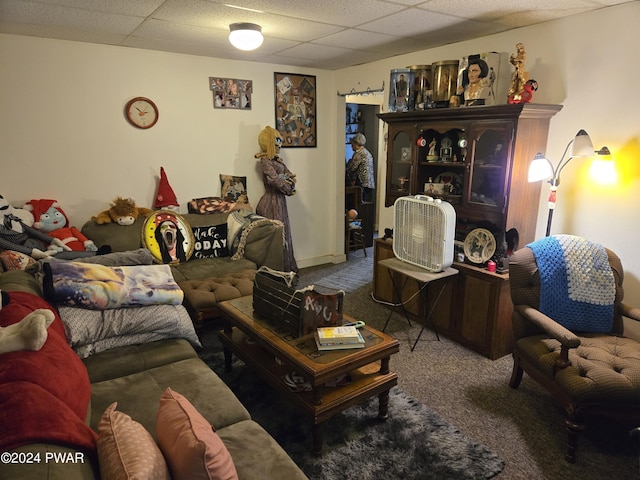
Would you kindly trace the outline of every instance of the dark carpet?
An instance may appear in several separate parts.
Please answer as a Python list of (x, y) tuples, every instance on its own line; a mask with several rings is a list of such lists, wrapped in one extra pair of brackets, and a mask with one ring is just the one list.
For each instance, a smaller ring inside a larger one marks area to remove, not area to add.
[(199, 332), (204, 348), (199, 355), (230, 387), (249, 411), (255, 421), (262, 425), (283, 447), (311, 480), (335, 480), (350, 479), (373, 480), (390, 478), (456, 480), (492, 478), (503, 469), (504, 463), (498, 456), (463, 434), (440, 416), (412, 397), (396, 387), (390, 392), (389, 417), (385, 422), (377, 419), (378, 403), (377, 396), (363, 404), (349, 409), (328, 420), (324, 425), (324, 449), (322, 457), (311, 455), (311, 419), (293, 406), (283, 402), (282, 397), (239, 360), (235, 358), (232, 372), (225, 372), (221, 345), (217, 340), (217, 331), (210, 329)]

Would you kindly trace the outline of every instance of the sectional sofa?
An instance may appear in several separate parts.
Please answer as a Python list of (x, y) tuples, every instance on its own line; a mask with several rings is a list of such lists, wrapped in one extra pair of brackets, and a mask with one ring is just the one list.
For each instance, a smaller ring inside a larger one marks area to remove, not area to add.
[[(270, 435), (250, 417), (249, 413), (225, 384), (197, 355), (199, 341), (188, 315), (179, 332), (159, 339), (89, 351), (84, 359), (68, 345), (66, 326), (58, 313), (63, 308), (56, 308), (56, 320), (49, 328), (49, 338), (39, 352), (14, 352), (3, 354), (0, 370), (0, 431), (4, 434), (1, 447), (0, 479), (98, 479), (112, 468), (150, 469), (175, 478), (190, 468), (196, 469), (185, 478), (210, 478), (199, 476), (207, 467), (222, 469), (225, 478), (262, 479), (305, 479), (305, 475)], [(180, 265), (172, 268), (178, 280), (185, 281), (219, 275), (210, 265), (218, 264), (229, 273), (266, 264), (278, 269), (282, 255), (281, 228), (266, 223), (250, 232), (243, 259), (198, 259), (197, 262), (210, 263), (209, 270), (203, 265)], [(16, 270), (0, 273), (0, 288), (12, 296), (11, 303), (0, 311), (0, 326), (17, 321), (33, 308), (51, 308), (43, 297), (41, 285), (31, 273)], [(112, 225), (103, 230), (106, 239), (117, 251), (138, 248), (135, 231), (140, 232), (138, 223), (130, 228)], [(112, 447), (109, 456), (105, 456), (105, 444)], [(175, 421), (176, 411), (187, 419)], [(100, 236), (94, 233), (94, 241), (100, 246)], [(116, 233), (107, 236), (106, 231), (117, 228)], [(94, 225), (88, 224), (83, 230), (90, 232)], [(224, 216), (206, 221), (223, 221)], [(206, 220), (197, 215), (193, 222)]]
[[(277, 270), (284, 270), (284, 237), (282, 222), (261, 218), (246, 209), (227, 213), (196, 214), (192, 213), (181, 215), (184, 219), (195, 231), (221, 227), (228, 236), (227, 251), (224, 256), (204, 258), (200, 249), (196, 248), (194, 253), (188, 261), (171, 266), (173, 276), (185, 293), (184, 304), (196, 325), (200, 326), (209, 320), (221, 316), (215, 305), (219, 302), (251, 294), (255, 272), (259, 267), (264, 266)], [(90, 219), (82, 226), (82, 233), (92, 240), (99, 247), (109, 245), (114, 252), (131, 251), (142, 247), (141, 234), (145, 218), (138, 218), (132, 226), (122, 226), (114, 223), (108, 224), (98, 224)]]

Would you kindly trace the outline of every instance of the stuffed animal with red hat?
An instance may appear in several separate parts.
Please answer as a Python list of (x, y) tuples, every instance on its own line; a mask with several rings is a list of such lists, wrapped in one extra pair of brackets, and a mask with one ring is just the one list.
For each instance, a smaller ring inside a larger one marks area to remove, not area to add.
[(22, 218), (14, 214), (15, 208), (0, 194), (0, 250), (12, 250), (30, 256), (35, 259), (42, 259), (59, 253), (69, 249), (60, 240), (42, 232), (25, 223)]
[(69, 226), (69, 219), (64, 211), (54, 199), (34, 199), (26, 202), (25, 209), (30, 210), (34, 217), (34, 228), (62, 241), (62, 243), (68, 247), (73, 251), (79, 251), (96, 252), (98, 249), (93, 241), (89, 239), (75, 227)]
[(162, 209), (174, 211), (179, 214), (179, 204), (176, 196), (171, 186), (168, 181), (164, 168), (161, 166), (160, 174), (160, 178), (154, 205), (155, 209)]

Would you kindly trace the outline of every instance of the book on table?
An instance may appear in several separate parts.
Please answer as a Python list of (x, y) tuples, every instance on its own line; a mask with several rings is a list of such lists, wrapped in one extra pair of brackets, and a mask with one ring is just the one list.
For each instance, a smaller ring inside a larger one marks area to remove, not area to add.
[[(352, 327), (355, 331), (355, 336), (352, 331), (346, 332), (324, 332), (320, 331), (332, 327), (321, 327), (323, 328), (318, 328), (314, 335), (318, 350), (337, 350), (346, 349), (363, 348), (365, 344), (364, 338), (362, 336), (359, 331)], [(342, 327), (334, 327), (337, 328), (344, 328)]]
[(359, 342), (361, 336), (355, 326), (347, 326), (323, 327), (317, 327), (316, 334), (321, 344), (333, 344), (349, 342)]

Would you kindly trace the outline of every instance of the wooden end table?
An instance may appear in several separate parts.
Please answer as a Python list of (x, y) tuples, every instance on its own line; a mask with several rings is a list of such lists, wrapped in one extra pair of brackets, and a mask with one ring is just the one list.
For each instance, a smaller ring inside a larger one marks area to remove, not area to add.
[[(313, 334), (295, 337), (284, 325), (280, 326), (253, 311), (253, 296), (246, 296), (222, 302), (218, 306), (226, 321), (224, 330), (219, 333), (219, 338), (224, 347), (225, 367), (231, 369), (232, 353), (257, 371), (259, 375), (312, 418), (313, 424), (313, 453), (319, 455), (323, 446), (322, 423), (338, 413), (377, 395), (379, 399), (379, 419), (386, 419), (388, 414), (389, 390), (397, 384), (397, 374), (389, 370), (390, 356), (399, 351), (399, 341), (368, 326), (362, 327), (361, 332), (365, 340), (365, 347), (361, 349), (318, 351)], [(310, 383), (312, 390), (307, 392), (295, 392), (285, 383), (284, 378), (290, 372), (297, 373)], [(346, 374), (350, 375), (352, 381), (345, 385), (331, 387), (324, 384)], [(344, 315), (345, 322), (356, 321), (351, 317)]]

